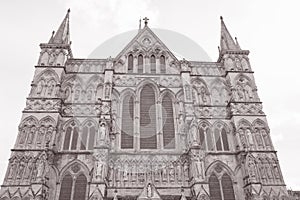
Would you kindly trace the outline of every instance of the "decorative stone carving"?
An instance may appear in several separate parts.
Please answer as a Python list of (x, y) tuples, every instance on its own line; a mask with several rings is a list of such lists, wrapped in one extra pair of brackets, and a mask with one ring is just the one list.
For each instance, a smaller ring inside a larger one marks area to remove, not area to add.
[(207, 106), (209, 107), (201, 106), (196, 106), (198, 107), (194, 107), (195, 111), (195, 114), (197, 118), (209, 118), (213, 117), (220, 118), (225, 118), (229, 116), (229, 112), (228, 108), (224, 107), (213, 107)]
[(89, 104), (85, 105), (73, 105), (63, 106), (62, 111), (64, 115), (71, 116), (81, 116), (94, 115), (99, 115), (101, 111), (101, 106), (98, 104), (92, 105), (88, 105)]
[(262, 104), (260, 103), (231, 103), (231, 111), (232, 115), (265, 115), (265, 114), (262, 110)]
[(58, 111), (60, 109), (61, 105), (61, 101), (59, 100), (35, 99), (27, 99), (26, 104), (25, 111)]

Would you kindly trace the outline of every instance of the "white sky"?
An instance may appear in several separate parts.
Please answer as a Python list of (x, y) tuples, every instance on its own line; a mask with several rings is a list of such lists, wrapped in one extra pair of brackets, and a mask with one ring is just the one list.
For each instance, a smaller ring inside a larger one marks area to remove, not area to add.
[(300, 138), (300, 90), (299, 65), (300, 23), (300, 2), (296, 0), (263, 0), (212, 0), (208, 1), (200, 0), (125, 0), (69, 0), (65, 1), (53, 0), (42, 1), (36, 0), (12, 0), (0, 2), (0, 49), (1, 67), (0, 90), (1, 94), (0, 103), (0, 182), (2, 182), (10, 154), (10, 150), (13, 146), (17, 135), (17, 131), (22, 112), (25, 106), (25, 100), (29, 93), (34, 71), (34, 66), (37, 62), (39, 54), (39, 44), (49, 40), (52, 30), (56, 30), (66, 13), (67, 8), (71, 8), (71, 35), (73, 55), (77, 58), (85, 58), (101, 43), (115, 35), (138, 27), (139, 16), (151, 18), (148, 26), (172, 30), (184, 34), (202, 46), (215, 62), (218, 56), (217, 46), (219, 45), (220, 33), (220, 20), (218, 16), (222, 15), (229, 30), (233, 37), (237, 35), (241, 48), (251, 50), (250, 56), (251, 64), (254, 71), (259, 95), (263, 103), (264, 110), (267, 115), (274, 145), (277, 151), (282, 170), (287, 186), (295, 190), (300, 190), (299, 156), (300, 150), (299, 144)]

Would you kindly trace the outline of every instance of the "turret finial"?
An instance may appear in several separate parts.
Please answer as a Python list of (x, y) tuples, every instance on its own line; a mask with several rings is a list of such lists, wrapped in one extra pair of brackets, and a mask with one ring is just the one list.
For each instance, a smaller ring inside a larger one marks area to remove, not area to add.
[(140, 16), (139, 23), (139, 30), (141, 30), (141, 18)]

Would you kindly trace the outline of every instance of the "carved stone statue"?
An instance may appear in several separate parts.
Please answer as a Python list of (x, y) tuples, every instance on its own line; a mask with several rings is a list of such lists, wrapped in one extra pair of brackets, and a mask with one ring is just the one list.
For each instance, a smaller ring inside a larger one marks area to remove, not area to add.
[(249, 145), (250, 147), (254, 145), (254, 143), (251, 131), (249, 130), (251, 129), (246, 129), (245, 133), (246, 133), (248, 139)]
[(244, 95), (243, 88), (239, 85), (237, 85), (236, 88), (236, 98), (239, 100), (244, 100)]
[(24, 126), (26, 127), (23, 127), (20, 131), (20, 135), (19, 144), (24, 144), (25, 142), (28, 131), (28, 127)]
[(16, 171), (17, 165), (16, 159), (14, 159), (11, 163), (9, 168), (8, 171), (9, 169), (8, 174), (8, 179), (12, 179), (13, 178)]
[(25, 169), (24, 177), (25, 179), (29, 179), (30, 177), (33, 166), (32, 160), (29, 160), (27, 166), (26, 171)]
[(178, 125), (178, 131), (180, 134), (184, 134), (185, 132), (185, 125), (183, 117), (183, 115), (181, 115), (179, 116)]
[(237, 70), (242, 70), (241, 64), (239, 59), (237, 58), (235, 58), (235, 62)]
[(239, 132), (241, 143), (242, 147), (245, 148), (247, 147), (246, 138), (245, 140), (244, 130), (242, 129), (240, 129)]
[(103, 172), (104, 164), (101, 160), (99, 161), (100, 160), (96, 161), (96, 165), (95, 172), (96, 179), (98, 179), (102, 180), (103, 176)]
[(37, 178), (42, 178), (44, 174), (46, 161), (44, 156), (43, 156), (39, 159), (38, 159), (36, 164), (37, 174), (36, 173)]
[(248, 100), (254, 99), (253, 98), (253, 94), (252, 89), (247, 83), (244, 88), (245, 95), (245, 99)]
[(264, 141), (266, 146), (271, 146), (270, 141), (270, 139), (268, 133), (264, 130), (266, 129), (262, 129), (261, 131), (262, 137), (263, 135)]
[(94, 175), (95, 179), (99, 181), (103, 181), (106, 178), (108, 170), (107, 172), (107, 165), (104, 159), (106, 158), (104, 157), (106, 156), (98, 154), (100, 155), (96, 155), (96, 158), (94, 168)]
[(276, 179), (280, 179), (280, 175), (278, 167), (276, 164), (273, 164), (273, 168), (274, 174)]
[(151, 184), (149, 183), (148, 182), (147, 189), (147, 197), (149, 198), (153, 197), (153, 193)]
[(254, 181), (256, 180), (256, 173), (255, 164), (254, 160), (250, 158), (248, 164), (248, 168), (249, 178)]
[(19, 164), (17, 175), (17, 178), (20, 179), (22, 178), (24, 172), (25, 166), (25, 164), (23, 160), (21, 160)]
[(29, 133), (27, 142), (28, 144), (32, 144), (35, 136), (36, 128), (35, 126), (34, 126), (30, 128), (30, 132)]
[(43, 95), (43, 93), (45, 85), (45, 81), (44, 80), (40, 80), (37, 84), (36, 95), (39, 96)]
[(106, 124), (103, 120), (101, 123), (100, 121), (99, 134), (99, 140), (102, 141), (102, 144), (104, 140), (105, 142), (107, 135), (107, 131)]
[(200, 155), (198, 155), (198, 152), (194, 152), (196, 153), (193, 153), (192, 158), (192, 171), (194, 172), (192, 172), (195, 179), (195, 180), (199, 181), (204, 179), (204, 165), (203, 161), (200, 157)]
[(191, 136), (192, 142), (191, 140), (192, 145), (198, 145), (198, 134), (197, 129), (194, 125), (191, 129), (191, 134), (192, 138)]
[(200, 100), (201, 98), (200, 104), (202, 104), (206, 105), (208, 103), (209, 99), (209, 97), (206, 90), (204, 86), (203, 85), (200, 89)]

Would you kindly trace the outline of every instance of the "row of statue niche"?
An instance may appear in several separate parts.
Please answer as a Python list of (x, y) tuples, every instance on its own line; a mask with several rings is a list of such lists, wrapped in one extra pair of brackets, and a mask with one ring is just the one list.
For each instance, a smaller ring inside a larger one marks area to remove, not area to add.
[(40, 158), (36, 159), (17, 159), (15, 158), (10, 160), (10, 161), (7, 174), (7, 179), (10, 180), (39, 180), (43, 179), (46, 170), (46, 155), (42, 155)]
[(52, 138), (52, 135), (55, 135), (55, 131), (54, 127), (50, 126), (49, 127), (41, 126), (38, 128), (35, 126), (25, 126), (20, 128), (19, 143), (20, 145), (24, 145), (25, 143), (28, 145), (33, 145), (36, 139), (36, 146), (39, 147), (44, 147), (45, 145), (50, 143)]
[(159, 165), (153, 168), (153, 169), (145, 167), (141, 167), (139, 164), (127, 166), (126, 164), (109, 168), (109, 173), (108, 178), (112, 185), (119, 184), (119, 185), (130, 184), (136, 185), (143, 184), (147, 181), (162, 183), (180, 182), (189, 181), (189, 166), (187, 162), (186, 163), (167, 166)]
[(235, 96), (237, 100), (242, 101), (253, 100), (255, 98), (253, 90), (248, 81), (245, 81), (245, 79), (240, 79), (236, 85), (235, 90)]
[(35, 95), (39, 97), (55, 97), (57, 96), (56, 92), (58, 87), (56, 81), (52, 79), (51, 79), (47, 81), (42, 79), (37, 83), (35, 91)]
[(250, 70), (249, 67), (248, 61), (244, 58), (240, 59), (236, 57), (233, 63), (233, 59), (231, 58), (227, 58), (225, 61), (225, 65), (228, 66), (229, 70), (249, 71)]
[(269, 135), (265, 129), (264, 128), (260, 129), (255, 129), (254, 135), (251, 131), (250, 128), (240, 128), (238, 131), (240, 139), (241, 144), (243, 149), (251, 149), (251, 150), (255, 149), (271, 147), (271, 143)]
[[(102, 98), (103, 94), (103, 86), (101, 85), (99, 86), (98, 86), (96, 90), (92, 88), (88, 88), (87, 90), (84, 90), (80, 87), (76, 87), (74, 90), (67, 87), (64, 92), (63, 96), (64, 100), (69, 102), (73, 100), (76, 101), (94, 101)], [(105, 84), (104, 89), (104, 95), (105, 99), (109, 99), (111, 95), (111, 85), (109, 84)]]
[(95, 90), (91, 88), (87, 89), (88, 90), (83, 90), (79, 87), (78, 87), (73, 90), (71, 90), (68, 86), (65, 90), (62, 96), (66, 100), (64, 101), (71, 102), (72, 100), (77, 101), (95, 101), (95, 97), (97, 99), (102, 97), (103, 88), (99, 86), (97, 89), (98, 90)]
[(54, 66), (52, 65), (62, 66), (64, 62), (65, 56), (64, 57), (64, 52), (58, 49), (55, 49), (57, 50), (51, 52), (45, 51), (40, 54), (42, 54), (40, 60), (40, 65), (47, 65)]
[(262, 181), (266, 182), (268, 178), (268, 180), (274, 180), (274, 177), (276, 180), (280, 180), (281, 178), (281, 177), (278, 165), (277, 166), (276, 162), (256, 162), (254, 158), (249, 158), (248, 161), (247, 165), (247, 169), (250, 181), (254, 181), (254, 182), (258, 181), (259, 176), (258, 176), (257, 172), (259, 171)]

